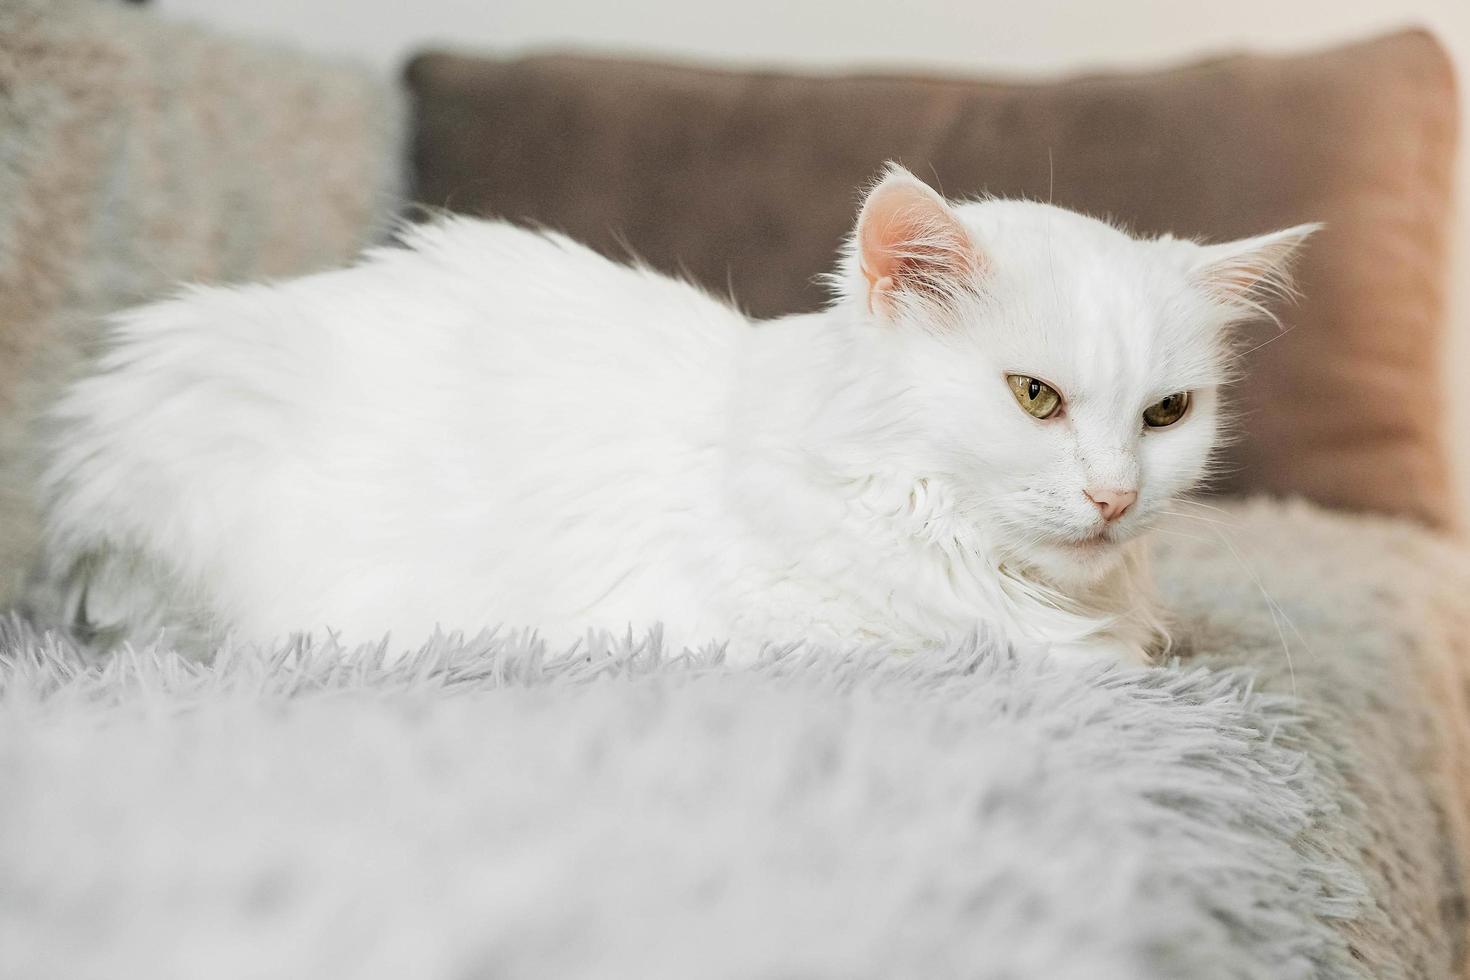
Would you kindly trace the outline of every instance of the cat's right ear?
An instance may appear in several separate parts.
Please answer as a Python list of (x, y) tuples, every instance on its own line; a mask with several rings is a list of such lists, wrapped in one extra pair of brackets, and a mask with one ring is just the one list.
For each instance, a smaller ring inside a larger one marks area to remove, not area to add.
[(931, 315), (952, 306), (955, 299), (974, 293), (981, 270), (981, 257), (966, 228), (942, 197), (902, 167), (892, 163), (864, 200), (854, 233), (853, 248), (860, 279), (856, 288), (866, 289), (867, 308), (871, 312), (891, 319), (910, 311)]

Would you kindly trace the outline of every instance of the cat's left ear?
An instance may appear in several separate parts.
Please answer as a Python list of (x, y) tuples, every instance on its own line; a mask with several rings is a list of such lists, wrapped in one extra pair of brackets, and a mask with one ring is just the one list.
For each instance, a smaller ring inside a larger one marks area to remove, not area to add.
[(1289, 299), (1294, 296), (1291, 273), (1292, 264), (1306, 241), (1323, 226), (1317, 223), (1309, 223), (1262, 235), (1230, 242), (1196, 247), (1191, 278), (1217, 299), (1246, 313), (1269, 313), (1266, 304), (1279, 299)]
[(861, 280), (855, 286), (866, 289), (868, 311), (890, 318), (916, 308), (936, 313), (957, 297), (974, 290), (981, 265), (979, 254), (964, 224), (941, 196), (901, 166), (890, 164), (884, 175), (868, 194), (860, 211), (854, 236), (854, 253)]

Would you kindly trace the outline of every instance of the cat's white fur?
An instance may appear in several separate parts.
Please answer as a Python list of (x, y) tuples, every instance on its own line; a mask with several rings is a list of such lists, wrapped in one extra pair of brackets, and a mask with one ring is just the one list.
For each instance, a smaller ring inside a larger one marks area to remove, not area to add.
[[(992, 200), (951, 205), (896, 166), (870, 193), (826, 311), (758, 324), (685, 282), (610, 261), (561, 236), (457, 217), (404, 230), (400, 246), (373, 250), (355, 267), (274, 284), (196, 289), (113, 318), (109, 353), (61, 402), (47, 485), (52, 566), (72, 573), (72, 620), (134, 636), (167, 624), (170, 587), (196, 596), (208, 621), (252, 642), (329, 628), (356, 642), (393, 634), (393, 650), (411, 647), (436, 628), (533, 627), (558, 647), (599, 629), (619, 633), (661, 622), (673, 647), (729, 641), (731, 656), (751, 657), (763, 643), (881, 641), (916, 650), (986, 626), (1059, 649), (1142, 662), (1161, 642), (1142, 536), (1172, 500), (1200, 480), (1218, 435), (1218, 390), (1229, 374), (1229, 325), (1254, 312), (1309, 227), (1224, 245), (1133, 238), (1105, 223), (1039, 203)], [(1045, 379), (1066, 397), (1061, 417), (1041, 422), (1022, 411), (1004, 379), (1009, 372)], [(1176, 390), (1193, 393), (1188, 416), (1168, 429), (1145, 429), (1143, 408)], [(1138, 502), (1110, 526), (1083, 492), (1097, 485), (1138, 488)], [(162, 570), (167, 587), (135, 588), (143, 569)]]

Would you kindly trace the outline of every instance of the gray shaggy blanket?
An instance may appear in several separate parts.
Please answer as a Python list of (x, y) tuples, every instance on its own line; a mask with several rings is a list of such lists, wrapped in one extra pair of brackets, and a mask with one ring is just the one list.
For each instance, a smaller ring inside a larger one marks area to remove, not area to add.
[(370, 651), (301, 642), (280, 650), (225, 649), (208, 666), (150, 649), (95, 662), (14, 622), (0, 633), (0, 977), (50, 978), (931, 977), (1043, 978), (1448, 977), (1459, 971), (1464, 924), (1458, 847), (1463, 798), (1465, 556), (1454, 547), (1404, 527), (1264, 504), (1218, 513), (1163, 536), (1159, 574), (1176, 612), (1182, 659), (1160, 669), (1074, 668), (980, 637), (940, 655), (901, 658), (877, 650), (776, 652), (751, 669), (724, 666), (717, 652), (663, 652), (654, 635), (551, 652), (523, 635), (444, 639), (389, 667)]

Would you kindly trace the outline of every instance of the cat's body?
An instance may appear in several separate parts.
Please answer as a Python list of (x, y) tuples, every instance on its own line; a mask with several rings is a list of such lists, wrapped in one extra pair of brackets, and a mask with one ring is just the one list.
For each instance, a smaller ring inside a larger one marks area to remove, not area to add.
[[(1158, 638), (1139, 531), (1164, 502), (1198, 481), (1216, 437), (1215, 389), (1224, 378), (1224, 325), (1243, 314), (1214, 285), (1190, 295), (1192, 243), (1135, 241), (1103, 224), (1041, 205), (991, 201), (952, 209), (898, 171), (873, 193), (846, 270), (845, 296), (824, 312), (757, 324), (689, 285), (605, 259), (565, 239), (491, 222), (455, 219), (406, 231), (402, 247), (373, 251), (356, 267), (274, 285), (198, 290), (115, 318), (112, 351), (62, 402), (49, 480), (52, 564), (73, 576), (70, 620), (134, 637), (170, 623), (156, 580), (144, 588), (129, 569), (148, 568), (196, 597), (207, 621), (246, 640), (268, 642), (302, 630), (338, 630), (351, 643), (393, 635), (393, 649), (410, 648), (435, 629), (535, 628), (556, 648), (598, 629), (621, 633), (661, 623), (671, 647), (729, 642), (732, 656), (750, 657), (765, 643), (876, 641), (916, 650), (989, 626), (1011, 636), (1140, 662)], [(1024, 415), (1003, 378), (1018, 371), (1076, 389), (1067, 424)], [(948, 218), (974, 251), (973, 282), (945, 285), (933, 233)], [(1192, 418), (1149, 432), (1137, 412), (1174, 391), (1193, 392)], [(1136, 487), (1134, 512), (1106, 522), (1082, 490), (1099, 484)]]

